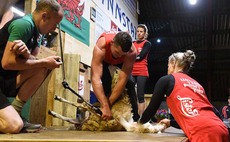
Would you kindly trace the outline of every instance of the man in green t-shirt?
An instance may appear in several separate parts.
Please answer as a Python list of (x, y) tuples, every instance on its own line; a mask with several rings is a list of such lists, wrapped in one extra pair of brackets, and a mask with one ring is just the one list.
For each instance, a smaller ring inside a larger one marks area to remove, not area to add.
[[(36, 91), (40, 86), (47, 76), (50, 71), (60, 66), (63, 63), (59, 61), (61, 57), (57, 56), (50, 56), (46, 58), (41, 59), (37, 59), (36, 56), (39, 52), (39, 48), (43, 35), (55, 30), (57, 26), (63, 18), (63, 10), (56, 0), (40, 0), (37, 4), (35, 11), (31, 14), (30, 14), (18, 19), (15, 19), (5, 24), (0, 31), (0, 57), (1, 61), (0, 68), (0, 132), (5, 133), (18, 133), (22, 131), (22, 130), (34, 132), (41, 128), (40, 124), (34, 125), (25, 121), (20, 117), (22, 108), (27, 101)], [(13, 97), (14, 95), (15, 99), (11, 105), (7, 99), (7, 97)]]

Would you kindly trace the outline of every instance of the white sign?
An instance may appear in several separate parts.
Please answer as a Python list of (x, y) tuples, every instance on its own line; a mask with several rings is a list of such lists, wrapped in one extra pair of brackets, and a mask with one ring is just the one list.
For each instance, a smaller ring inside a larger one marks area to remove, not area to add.
[[(111, 25), (111, 21), (113, 21), (117, 26), (120, 30), (125, 31), (129, 31), (129, 32), (134, 40), (136, 36), (136, 29), (138, 22), (137, 23), (137, 18), (132, 15), (125, 5), (123, 1), (119, 0), (93, 0), (97, 6), (96, 10), (97, 12), (99, 8), (104, 14), (105, 14), (110, 18), (103, 19), (104, 21), (108, 20), (110, 24), (108, 25)], [(99, 24), (105, 25), (105, 23), (101, 23)], [(96, 17), (98, 16), (96, 13)], [(107, 21), (106, 23), (108, 23)]]
[(79, 76), (78, 89), (78, 94), (82, 96), (84, 95), (84, 76), (80, 75)]

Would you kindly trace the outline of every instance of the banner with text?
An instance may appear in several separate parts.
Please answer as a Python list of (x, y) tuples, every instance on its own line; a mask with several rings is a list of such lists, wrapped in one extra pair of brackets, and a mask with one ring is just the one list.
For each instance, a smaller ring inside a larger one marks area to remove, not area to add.
[[(102, 29), (108, 30), (111, 30), (111, 24), (116, 25), (117, 27), (117, 29), (119, 29), (123, 31), (129, 31), (133, 39), (135, 39), (136, 35), (136, 29), (138, 22), (137, 17), (134, 17), (126, 6), (123, 1), (117, 0), (93, 0), (96, 5), (96, 25), (101, 25)], [(105, 27), (103, 26), (104, 24), (105, 26)], [(99, 16), (100, 18), (97, 17)], [(103, 18), (106, 17), (108, 18)], [(104, 23), (101, 22), (103, 21)], [(108, 25), (106, 24), (109, 23)], [(96, 28), (98, 28), (97, 26)], [(97, 21), (98, 20), (100, 21)], [(108, 26), (108, 29), (107, 28)]]

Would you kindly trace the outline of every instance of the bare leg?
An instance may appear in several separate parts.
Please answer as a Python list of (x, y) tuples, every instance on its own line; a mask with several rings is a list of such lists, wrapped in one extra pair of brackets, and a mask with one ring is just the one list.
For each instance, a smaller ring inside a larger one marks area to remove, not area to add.
[[(34, 68), (36, 69), (26, 70), (20, 71), (17, 76), (16, 85), (17, 90), (18, 88), (18, 93), (16, 97), (12, 103), (13, 108), (16, 110), (19, 115), (21, 115), (21, 111), (24, 105), (29, 98), (35, 93), (42, 83), (47, 76), (50, 71), (45, 68)], [(25, 128), (24, 131), (27, 132), (35, 132), (39, 131), (42, 126), (39, 124), (34, 124), (30, 123), (25, 119), (23, 119), (23, 127)]]
[(43, 81), (44, 81), (48, 74), (48, 70), (44, 68), (34, 68), (36, 69), (26, 70), (20, 71), (17, 77), (17, 88), (19, 88), (18, 95), (19, 99), (25, 102), (34, 94), (41, 85)]
[(8, 106), (2, 109), (0, 109), (0, 131), (4, 133), (19, 133), (22, 128), (23, 128), (23, 123), (21, 118), (14, 108), (12, 106)]

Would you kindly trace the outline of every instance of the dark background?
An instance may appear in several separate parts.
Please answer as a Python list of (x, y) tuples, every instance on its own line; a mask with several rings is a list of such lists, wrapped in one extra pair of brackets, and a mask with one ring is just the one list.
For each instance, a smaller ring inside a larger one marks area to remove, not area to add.
[[(146, 88), (146, 93), (152, 93), (156, 81), (162, 76), (167, 74), (167, 66), (168, 58), (172, 53), (180, 51), (183, 52), (189, 49), (194, 51), (197, 57), (193, 70), (190, 71), (190, 75), (200, 83), (205, 89), (209, 100), (213, 101), (223, 101), (227, 102), (227, 98), (229, 93), (228, 91), (230, 87), (230, 38), (230, 0), (198, 0), (197, 4), (192, 6), (188, 2), (188, 0), (139, 0), (139, 5), (140, 13), (138, 23), (146, 24), (149, 30), (149, 35), (148, 39), (152, 44), (151, 50), (148, 59), (150, 76)], [(161, 39), (161, 43), (155, 42), (159, 38)]]

